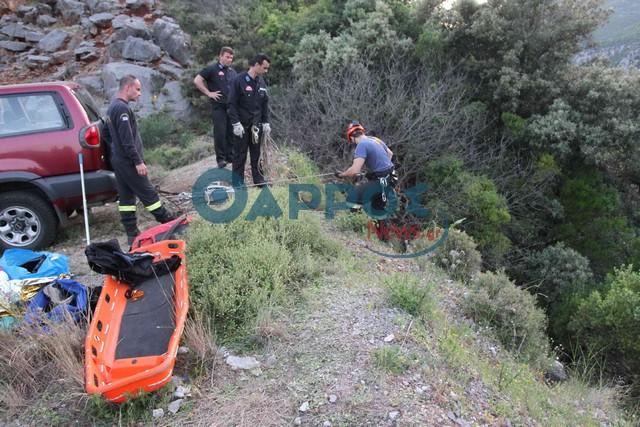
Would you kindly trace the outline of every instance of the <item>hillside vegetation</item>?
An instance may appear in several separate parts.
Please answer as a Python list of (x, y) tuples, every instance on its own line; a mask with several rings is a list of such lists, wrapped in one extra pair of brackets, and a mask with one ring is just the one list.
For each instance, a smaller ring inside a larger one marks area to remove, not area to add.
[[(162, 391), (115, 408), (82, 392), (81, 326), (62, 326), (50, 336), (24, 341), (30, 331), (0, 335), (0, 394), (3, 415), (19, 424), (133, 424), (137, 423), (231, 425), (636, 425), (640, 387), (640, 269), (640, 70), (613, 68), (601, 62), (571, 63), (607, 17), (604, 0), (493, 0), (480, 4), (474, 0), (459, 0), (448, 10), (440, 0), (235, 0), (165, 0), (161, 5), (192, 36), (193, 62), (183, 76), (183, 92), (195, 108), (192, 126), (168, 122), (160, 115), (140, 121), (146, 135), (157, 137), (150, 161), (171, 169), (205, 155), (206, 136), (194, 138), (192, 131), (210, 121), (207, 100), (194, 89), (193, 76), (227, 44), (236, 48), (235, 68), (245, 69), (248, 57), (262, 50), (273, 58), (268, 76), (273, 136), (281, 151), (273, 153), (270, 178), (278, 182), (298, 182), (343, 168), (352, 161), (352, 149), (344, 139), (345, 124), (356, 118), (395, 152), (400, 188), (425, 209), (395, 218), (395, 226), (418, 226), (422, 239), (367, 240), (369, 219), (361, 214), (341, 214), (331, 222), (319, 211), (303, 212), (299, 221), (287, 218), (287, 205), (293, 201), (283, 184), (250, 192), (250, 201), (277, 201), (284, 214), (276, 218), (241, 218), (225, 225), (196, 220), (187, 236), (192, 306), (183, 344), (190, 349), (181, 356), (174, 383)], [(153, 420), (151, 409), (167, 407), (177, 384), (188, 384), (192, 392), (176, 415)], [(447, 239), (435, 253), (412, 260), (382, 257), (371, 251), (404, 256), (429, 246), (428, 234), (447, 229)], [(177, 191), (189, 191), (198, 174), (191, 165), (165, 172)], [(228, 355), (255, 356), (259, 369), (235, 370), (226, 365)], [(113, 235), (110, 216), (102, 235)]]
[(594, 32), (594, 38), (603, 46), (610, 46), (628, 43), (640, 42), (640, 3), (633, 0), (607, 0), (606, 5), (613, 10), (611, 15), (605, 24), (604, 24)]
[[(620, 377), (636, 396), (638, 348), (627, 341), (627, 332), (640, 330), (640, 319), (635, 316), (640, 259), (640, 154), (637, 143), (640, 133), (640, 72), (636, 69), (611, 68), (599, 62), (577, 66), (571, 62), (607, 18), (607, 3), (602, 0), (497, 0), (484, 3), (460, 0), (447, 10), (439, 0), (408, 2), (400, 0), (284, 1), (243, 0), (237, 2), (197, 1), (167, 3), (168, 9), (193, 36), (194, 70), (214, 59), (220, 46), (230, 44), (237, 49), (236, 68), (246, 67), (246, 57), (261, 50), (273, 57), (269, 77), (274, 137), (307, 153), (323, 172), (332, 172), (350, 161), (351, 153), (343, 138), (344, 125), (355, 118), (388, 143), (396, 155), (401, 186), (408, 189), (424, 183), (429, 190), (419, 198), (433, 215), (422, 219), (423, 224), (464, 219), (459, 227), (473, 238), (482, 256), (482, 271), (501, 271), (520, 288), (528, 290), (549, 319), (545, 330), (560, 358), (572, 366), (596, 359), (603, 375), (611, 381)], [(187, 80), (185, 87), (195, 105), (204, 101)], [(633, 2), (615, 3), (630, 17), (637, 8)]]
[[(528, 293), (514, 285), (503, 273), (478, 273), (480, 258), (469, 235), (455, 231), (442, 251), (412, 260), (395, 260), (377, 256), (365, 247), (373, 247), (393, 253), (392, 246), (367, 238), (346, 213), (333, 222), (324, 220), (321, 211), (303, 213), (298, 221), (287, 220), (287, 189), (274, 186), (270, 191), (284, 210), (282, 217), (249, 221), (241, 218), (229, 224), (213, 224), (197, 219), (186, 234), (191, 309), (182, 344), (190, 350), (180, 354), (172, 383), (160, 391), (118, 406), (82, 394), (82, 325), (57, 325), (42, 335), (26, 326), (12, 334), (0, 333), (1, 411), (8, 425), (158, 425), (269, 426), (298, 425), (633, 425), (618, 407), (621, 389), (586, 385), (591, 366), (571, 371), (569, 380), (558, 385), (545, 382), (544, 373), (552, 362), (544, 332), (545, 316)], [(302, 174), (316, 167), (298, 153), (282, 162), (280, 179)], [(230, 369), (225, 360), (228, 355), (254, 356), (259, 366), (250, 371)], [(178, 386), (188, 387), (189, 392), (175, 416), (166, 410)], [(171, 172), (165, 181), (193, 174), (193, 165)], [(95, 212), (97, 221), (107, 221), (112, 212), (105, 207)], [(110, 229), (94, 233), (94, 240), (108, 237)], [(165, 416), (154, 419), (152, 410), (165, 408)], [(78, 221), (76, 241), (80, 243), (83, 225)], [(257, 190), (251, 190), (250, 201), (260, 196)]]

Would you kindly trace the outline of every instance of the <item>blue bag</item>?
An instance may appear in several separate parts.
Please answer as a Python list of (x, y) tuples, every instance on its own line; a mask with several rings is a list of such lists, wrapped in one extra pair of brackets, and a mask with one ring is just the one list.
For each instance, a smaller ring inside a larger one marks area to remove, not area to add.
[[(30, 302), (25, 313), (25, 320), (30, 323), (37, 323), (43, 313), (49, 319), (54, 321), (61, 322), (67, 317), (67, 312), (74, 321), (80, 320), (82, 315), (86, 312), (88, 304), (87, 288), (82, 284), (70, 279), (57, 279), (50, 284), (42, 288)], [(69, 302), (56, 304), (48, 294), (47, 287), (57, 287), (57, 292), (70, 301)]]
[(0, 260), (0, 266), (7, 274), (11, 280), (17, 280), (29, 278), (58, 276), (61, 274), (69, 274), (68, 258), (64, 255), (48, 252), (36, 252), (24, 249), (6, 249)]

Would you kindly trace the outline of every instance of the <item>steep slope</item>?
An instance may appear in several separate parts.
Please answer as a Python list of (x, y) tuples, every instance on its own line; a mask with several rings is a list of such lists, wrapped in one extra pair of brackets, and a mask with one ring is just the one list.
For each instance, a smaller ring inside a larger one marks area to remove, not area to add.
[(607, 0), (606, 6), (614, 10), (606, 23), (595, 32), (594, 36), (597, 46), (586, 50), (577, 55), (576, 60), (579, 63), (598, 57), (606, 58), (614, 65), (625, 67), (640, 67), (640, 3), (633, 0)]
[[(286, 425), (337, 426), (382, 426), (557, 425), (594, 425), (617, 422), (613, 391), (606, 389), (586, 389), (576, 379), (552, 388), (543, 382), (540, 374), (515, 361), (512, 356), (460, 314), (460, 301), (465, 290), (424, 259), (420, 263), (377, 257), (364, 248), (366, 242), (352, 234), (344, 235), (327, 223), (327, 233), (342, 242), (346, 249), (337, 262), (327, 267), (325, 276), (317, 286), (306, 290), (302, 301), (294, 307), (277, 310), (262, 327), (269, 331), (264, 347), (245, 353), (261, 362), (260, 368), (248, 371), (230, 369), (223, 360), (230, 350), (221, 349), (211, 375), (196, 380), (191, 386), (195, 396), (191, 409), (166, 420), (165, 425), (184, 424), (219, 426), (281, 426)], [(414, 280), (428, 290), (429, 300), (422, 312), (412, 315), (392, 304), (388, 296), (388, 283), (395, 280)]]
[(613, 13), (609, 18), (608, 22), (601, 27), (595, 32), (594, 36), (597, 42), (603, 46), (609, 46), (630, 43), (640, 42), (640, 3), (633, 0), (607, 0), (606, 6), (612, 9)]

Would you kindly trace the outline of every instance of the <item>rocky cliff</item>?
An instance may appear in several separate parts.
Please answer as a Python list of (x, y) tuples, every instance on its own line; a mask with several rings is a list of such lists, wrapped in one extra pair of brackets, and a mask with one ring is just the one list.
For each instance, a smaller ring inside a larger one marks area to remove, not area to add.
[(633, 67), (640, 68), (640, 42), (628, 42), (609, 46), (597, 47), (584, 50), (574, 57), (574, 61), (579, 64), (598, 58), (607, 59), (613, 66), (626, 67), (624, 68)]
[(115, 93), (119, 78), (126, 74), (137, 75), (143, 86), (143, 95), (135, 107), (142, 116), (161, 111), (166, 111), (181, 120), (190, 117), (190, 106), (182, 96), (179, 82), (187, 66), (191, 63), (190, 38), (173, 19), (165, 14), (155, 0), (45, 0), (27, 3), (23, 0), (0, 0), (0, 78), (3, 84), (58, 80), (72, 80), (83, 84), (98, 101), (105, 105)]
[(640, 67), (640, 3), (636, 0), (605, 0), (604, 6), (610, 9), (612, 13), (606, 22), (597, 29), (594, 34), (594, 40), (598, 46), (587, 49), (577, 55), (574, 59), (576, 63), (583, 63), (596, 58), (603, 58), (609, 61), (613, 66), (628, 67)]

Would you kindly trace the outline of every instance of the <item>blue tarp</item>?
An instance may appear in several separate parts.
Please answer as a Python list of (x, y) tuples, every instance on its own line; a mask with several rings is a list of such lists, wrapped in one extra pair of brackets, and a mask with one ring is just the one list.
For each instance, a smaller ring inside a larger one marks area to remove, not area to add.
[(15, 280), (30, 278), (53, 276), (57, 276), (69, 273), (68, 258), (60, 254), (48, 252), (39, 252), (23, 249), (6, 249), (0, 260), (0, 267), (6, 272), (10, 279)]

